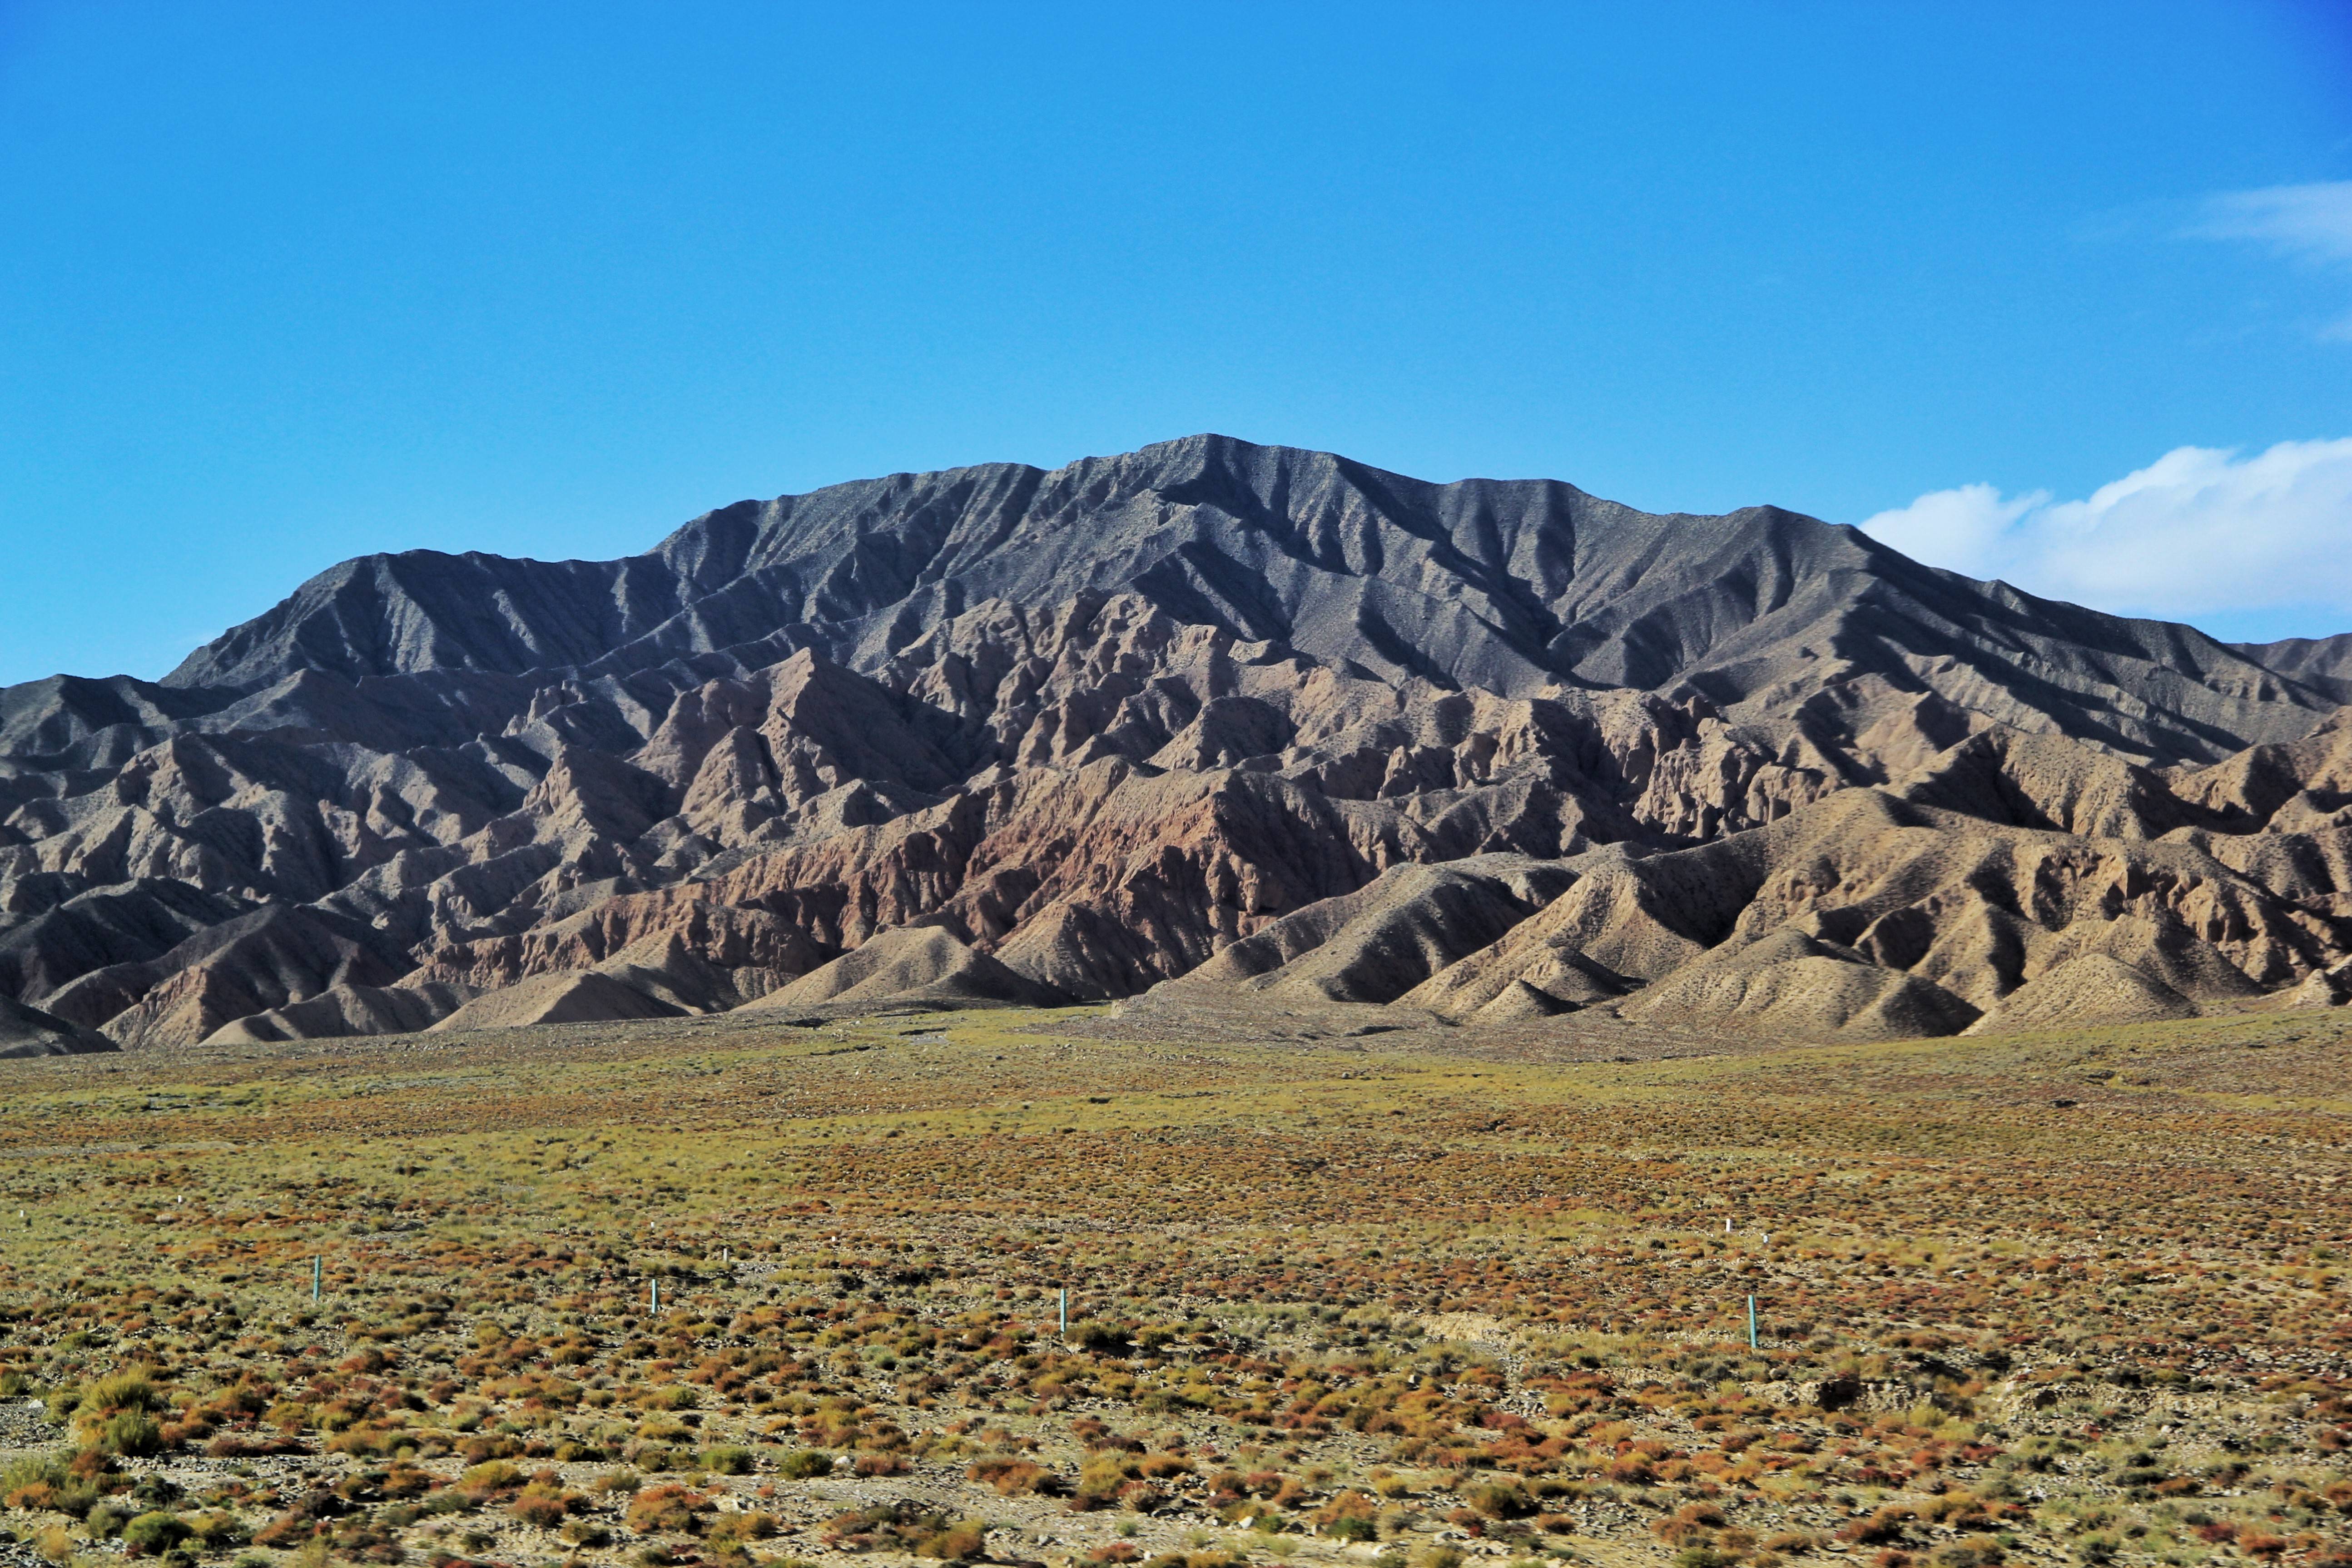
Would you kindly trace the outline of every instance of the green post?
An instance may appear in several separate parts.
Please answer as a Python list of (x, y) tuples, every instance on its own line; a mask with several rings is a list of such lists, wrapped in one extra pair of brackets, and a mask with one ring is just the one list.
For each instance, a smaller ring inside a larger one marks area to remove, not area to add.
[(659, 1282), (657, 1277), (649, 1282), (651, 1311), (657, 1316), (659, 1310)]
[(1066, 1341), (1067, 1335), (1067, 1314), (1068, 1294), (1066, 1287), (1059, 1289), (1059, 1327), (1060, 1336)]
[(322, 1295), (323, 1276), (322, 1271), (322, 1256), (314, 1255), (313, 1264), (312, 1298), (314, 1304), (320, 1301)]
[(1759, 1342), (1756, 1311), (1756, 1297), (1751, 1293), (1748, 1298), (1748, 1339), (1751, 1349), (1759, 1348)]

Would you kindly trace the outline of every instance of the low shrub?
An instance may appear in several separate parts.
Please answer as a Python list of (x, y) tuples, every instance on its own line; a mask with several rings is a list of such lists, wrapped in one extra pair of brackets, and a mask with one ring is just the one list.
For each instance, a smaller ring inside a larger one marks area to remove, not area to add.
[(1027, 1495), (1055, 1496), (1064, 1489), (1062, 1479), (1055, 1471), (1034, 1462), (1011, 1456), (986, 1456), (973, 1462), (967, 1473), (971, 1480), (990, 1486), (1001, 1495), (1009, 1497)]
[(839, 1515), (827, 1524), (824, 1540), (838, 1551), (861, 1552), (873, 1550), (898, 1551), (937, 1561), (963, 1562), (978, 1557), (984, 1549), (985, 1526), (978, 1521), (951, 1520), (943, 1513), (924, 1510), (913, 1502), (901, 1500)]
[(243, 1458), (303, 1453), (306, 1447), (299, 1439), (288, 1435), (241, 1432), (224, 1434), (215, 1436), (205, 1445), (205, 1452), (207, 1457), (218, 1458)]
[(122, 1409), (109, 1415), (94, 1429), (91, 1445), (108, 1452), (131, 1457), (145, 1457), (160, 1452), (163, 1447), (163, 1428), (153, 1416), (142, 1409)]
[(319, 1521), (298, 1510), (290, 1510), (279, 1515), (254, 1534), (253, 1544), (274, 1550), (294, 1550), (309, 1541), (320, 1531)]
[(985, 1547), (985, 1527), (977, 1521), (962, 1521), (919, 1541), (913, 1546), (913, 1554), (919, 1558), (952, 1562), (966, 1562), (982, 1556)]
[(235, 1513), (215, 1509), (185, 1517), (194, 1540), (205, 1552), (226, 1552), (249, 1543), (253, 1533), (251, 1528)]
[(470, 1466), (460, 1474), (457, 1483), (457, 1489), (478, 1498), (494, 1497), (517, 1490), (523, 1485), (523, 1475), (517, 1467), (503, 1459), (495, 1459)]
[(177, 1514), (163, 1510), (140, 1514), (122, 1526), (121, 1538), (129, 1553), (134, 1556), (161, 1556), (195, 1533), (192, 1527)]
[(55, 1455), (35, 1455), (17, 1458), (0, 1471), (0, 1501), (12, 1509), (57, 1510), (76, 1518), (86, 1518), (100, 1496), (96, 1478), (77, 1474), (63, 1457)]
[(714, 1546), (722, 1548), (772, 1538), (779, 1531), (779, 1524), (772, 1515), (757, 1510), (723, 1514), (710, 1527), (706, 1537)]
[(1483, 1483), (1464, 1488), (1460, 1494), (1466, 1504), (1479, 1514), (1490, 1519), (1506, 1520), (1523, 1518), (1536, 1511), (1533, 1503), (1526, 1492), (1517, 1486), (1505, 1483)]
[(699, 1531), (703, 1517), (714, 1510), (715, 1505), (706, 1493), (675, 1483), (664, 1483), (636, 1493), (627, 1510), (625, 1520), (629, 1528), (641, 1533), (688, 1533)]

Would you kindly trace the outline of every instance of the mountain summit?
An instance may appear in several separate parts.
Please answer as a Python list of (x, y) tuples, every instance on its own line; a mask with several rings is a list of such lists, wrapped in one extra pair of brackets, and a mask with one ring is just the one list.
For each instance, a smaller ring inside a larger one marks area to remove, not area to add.
[(1376, 675), (1523, 695), (1550, 686), (1695, 692), (1724, 709), (1779, 703), (1845, 675), (1869, 673), (1940, 691), (2000, 718), (2165, 761), (2210, 757), (2257, 740), (2288, 738), (2347, 694), (2318, 673), (2287, 674), (2182, 626), (2110, 617), (1923, 566), (1857, 531), (1765, 506), (1714, 517), (1644, 514), (1549, 480), (1425, 483), (1324, 454), (1202, 435), (1057, 470), (999, 464), (863, 481), (705, 513), (646, 554), (606, 563), (541, 562), (419, 552), (351, 560), (312, 579), (278, 606), (191, 655), (163, 684), (254, 690), (308, 669), (350, 680), (438, 671), (619, 676), (709, 658), (754, 668), (804, 647), (866, 668), (982, 601), (1044, 606), (1103, 594), (1134, 594), (1170, 616)]
[[(1625, 1015), (1814, 1032), (1932, 1032), (2074, 1008), (2205, 1007), (2330, 989), (2352, 915), (2337, 705), (2352, 696), (2352, 639), (2230, 647), (2183, 626), (2114, 617), (1920, 565), (1853, 530), (1764, 506), (1719, 516), (1646, 515), (1552, 480), (1423, 482), (1324, 454), (1200, 436), (1048, 471), (1004, 464), (879, 479), (707, 512), (643, 555), (593, 563), (412, 552), (347, 561), (192, 655), (163, 682), (58, 678), (0, 691), (0, 994), (35, 1010), (57, 1041), (138, 1047), (914, 996), (971, 1000), (1129, 995), (1171, 980), (1455, 1014), (1609, 1005)], [(2074, 978), (2040, 1000), (2017, 995), (2069, 964)]]

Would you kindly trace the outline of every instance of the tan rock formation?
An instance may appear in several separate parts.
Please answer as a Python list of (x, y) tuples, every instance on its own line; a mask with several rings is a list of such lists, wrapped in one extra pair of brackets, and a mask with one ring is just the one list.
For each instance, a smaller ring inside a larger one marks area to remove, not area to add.
[(478, 996), (428, 1026), (432, 1033), (574, 1023), (610, 1022), (679, 1016), (681, 1009), (648, 995), (608, 975), (590, 970), (539, 975)]
[(2151, 1022), (2192, 1017), (2199, 1012), (2193, 1001), (2138, 968), (2103, 952), (2091, 952), (2062, 962), (2021, 987), (1966, 1032), (1976, 1034), (2012, 1033), (2074, 1026)]
[(887, 931), (876, 934), (851, 952), (748, 1005), (754, 1009), (793, 1010), (830, 1004), (951, 1005), (973, 1001), (1047, 1006), (1066, 998), (962, 943), (942, 928), (927, 926)]
[(1624, 1016), (1653, 1023), (1742, 1030), (1792, 1038), (1892, 1038), (1945, 1035), (1961, 1031), (1977, 1020), (1979, 1010), (1930, 981), (1872, 963), (1852, 950), (1827, 943), (1793, 928), (1784, 928), (1769, 938), (1738, 948), (1717, 950), (1679, 969), (1622, 1008)]

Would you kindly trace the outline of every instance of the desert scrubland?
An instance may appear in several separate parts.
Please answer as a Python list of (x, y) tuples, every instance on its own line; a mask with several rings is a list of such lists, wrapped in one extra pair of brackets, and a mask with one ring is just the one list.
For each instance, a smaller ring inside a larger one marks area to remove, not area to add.
[(1729, 1046), (1590, 1015), (1491, 1028), (1363, 1028), (1368, 1008), (1249, 1018), (1139, 1008), (720, 1016), (0, 1063), (0, 1437), (10, 1561), (732, 1563), (924, 1559), (1051, 1563), (2340, 1563), (2352, 1559), (2346, 1015), (2327, 1009), (1899, 1043)]

